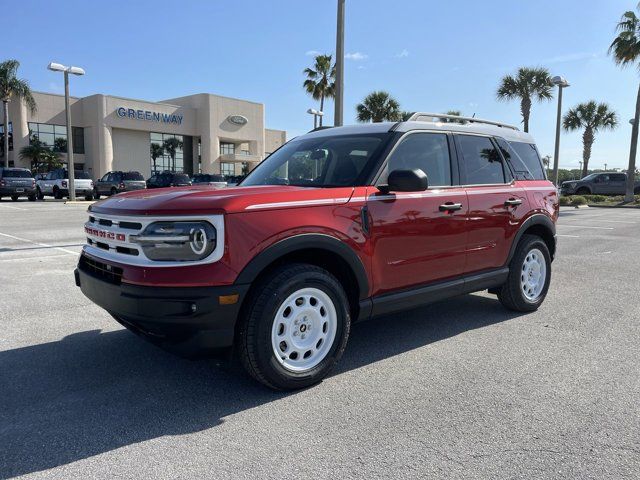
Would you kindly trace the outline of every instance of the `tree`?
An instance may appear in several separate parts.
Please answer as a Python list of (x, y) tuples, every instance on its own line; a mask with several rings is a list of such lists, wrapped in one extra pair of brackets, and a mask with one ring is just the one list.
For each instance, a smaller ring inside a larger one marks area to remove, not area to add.
[(250, 166), (249, 162), (242, 162), (242, 164), (241, 175), (246, 176), (250, 171)]
[[(443, 123), (453, 123), (466, 124), (467, 122), (466, 120), (460, 119), (452, 119), (444, 117), (443, 117), (439, 120)], [(445, 115), (461, 116), (463, 116), (462, 115), (461, 111), (457, 110), (448, 110)]]
[(408, 121), (411, 116), (417, 112), (407, 111), (402, 111), (401, 114), (401, 120), (404, 121)]
[(402, 117), (399, 102), (392, 97), (386, 91), (374, 91), (365, 97), (362, 103), (356, 105), (357, 115), (357, 120), (361, 122), (368, 122), (399, 121)]
[(584, 129), (583, 136), (583, 156), (582, 177), (587, 176), (589, 158), (590, 160), (592, 146), (594, 142), (596, 133), (601, 130), (613, 130), (618, 124), (617, 114), (605, 103), (599, 104), (592, 100), (588, 102), (579, 104), (567, 112), (563, 118), (563, 128), (567, 131), (572, 131)]
[[(314, 60), (314, 64), (312, 68), (305, 68), (303, 72), (307, 78), (304, 82), (303, 86), (307, 92), (311, 95), (314, 100), (320, 100), (320, 111), (324, 112), (324, 102), (325, 98), (335, 98), (335, 82), (336, 70), (335, 63), (332, 64), (332, 55), (317, 55)], [(321, 115), (319, 121), (319, 126), (323, 126), (323, 118)]]
[(182, 141), (175, 137), (171, 137), (164, 140), (163, 145), (164, 151), (169, 155), (171, 159), (172, 171), (176, 171), (175, 159), (177, 150), (182, 149), (183, 145)]
[[(636, 63), (640, 70), (640, 18), (632, 11), (626, 11), (617, 26), (618, 35), (613, 41), (609, 48), (609, 52), (613, 57), (616, 64), (624, 67)], [(630, 148), (628, 172), (636, 172), (636, 160), (637, 148), (640, 124), (640, 83), (639, 85), (636, 101), (634, 121), (632, 128), (631, 143)], [(625, 202), (633, 201), (634, 197), (634, 175), (628, 175), (625, 196)], [(637, 8), (640, 10), (640, 3)]]
[(162, 145), (155, 143), (151, 143), (150, 146), (150, 155), (152, 159), (153, 167), (153, 172), (151, 173), (156, 173), (157, 170), (156, 165), (156, 159), (164, 155), (164, 148)]
[(29, 145), (22, 148), (19, 153), (19, 157), (22, 159), (28, 159), (30, 162), (31, 170), (35, 172), (48, 171), (62, 166), (59, 154), (40, 142), (36, 136), (33, 136), (30, 141)]
[(54, 139), (53, 151), (58, 152), (67, 152), (67, 139), (63, 137), (58, 137)]
[(8, 129), (9, 123), (8, 104), (12, 96), (24, 100), (32, 114), (37, 111), (37, 106), (28, 83), (26, 80), (17, 78), (17, 71), (20, 65), (17, 60), (8, 60), (0, 63), (0, 99), (3, 104), (3, 122), (5, 134), (3, 136), (3, 149), (5, 161), (5, 166), (8, 167), (9, 163), (8, 155), (9, 151), (9, 142)]
[(520, 107), (524, 125), (524, 132), (529, 132), (529, 122), (532, 104), (534, 100), (541, 101), (553, 99), (553, 86), (549, 72), (546, 68), (534, 68), (520, 67), (515, 77), (511, 75), (507, 75), (503, 77), (497, 91), (497, 96), (498, 100), (510, 101), (511, 100), (520, 100)]

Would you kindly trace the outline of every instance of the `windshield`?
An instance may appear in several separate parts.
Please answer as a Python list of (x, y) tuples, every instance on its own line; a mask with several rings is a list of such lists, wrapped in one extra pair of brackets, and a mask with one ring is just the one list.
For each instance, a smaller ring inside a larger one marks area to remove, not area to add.
[(386, 134), (364, 134), (360, 135), (328, 136), (317, 138), (303, 138), (289, 142), (272, 154), (254, 169), (241, 184), (242, 186), (265, 185), (283, 185), (321, 187), (353, 186), (361, 177), (369, 161), (381, 146)]
[[(91, 179), (90, 175), (86, 172), (82, 171), (74, 171), (74, 179)], [(63, 178), (68, 179), (68, 171), (64, 169), (64, 174)]]
[(219, 182), (225, 182), (225, 177), (221, 175), (211, 174), (196, 174), (193, 179), (193, 183)]
[(595, 178), (598, 174), (592, 173), (582, 178), (581, 180), (591, 180)]
[(132, 181), (144, 181), (144, 178), (141, 173), (137, 172), (125, 172), (123, 175), (123, 180)]
[(32, 173), (27, 170), (4, 170), (3, 175), (3, 177), (8, 178), (32, 178)]

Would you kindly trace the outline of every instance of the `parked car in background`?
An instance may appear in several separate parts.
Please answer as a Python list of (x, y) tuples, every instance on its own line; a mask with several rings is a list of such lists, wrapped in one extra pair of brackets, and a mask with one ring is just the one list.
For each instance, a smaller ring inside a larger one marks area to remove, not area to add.
[[(603, 172), (599, 173), (593, 173), (579, 180), (571, 181), (566, 181), (561, 184), (561, 195), (584, 195), (588, 194), (611, 195), (620, 195), (625, 194), (626, 188), (627, 177), (626, 173), (614, 172)], [(640, 181), (635, 181), (634, 194), (640, 194)]]
[(247, 175), (238, 175), (236, 176), (228, 176), (226, 177), (227, 185), (230, 186), (235, 186), (239, 184), (246, 176)]
[(123, 192), (144, 189), (146, 188), (146, 183), (143, 176), (140, 172), (134, 171), (125, 172), (121, 171), (113, 171), (107, 173), (100, 179), (94, 183), (94, 195), (97, 200), (102, 195), (108, 196)]
[[(67, 169), (60, 168), (49, 172), (44, 179), (36, 181), (36, 193), (38, 199), (43, 200), (45, 196), (52, 196), (57, 199), (61, 199), (69, 196), (69, 186), (68, 173)], [(89, 173), (82, 171), (74, 171), (74, 181), (75, 193), (77, 197), (83, 196), (87, 200), (93, 200), (93, 191), (94, 185)]]
[(168, 187), (191, 186), (192, 182), (187, 174), (166, 171), (158, 174), (154, 174), (146, 181), (147, 188), (161, 188)]
[(217, 188), (224, 188), (228, 186), (225, 176), (221, 175), (213, 174), (196, 174), (192, 180), (193, 185), (204, 185), (211, 186)]
[(31, 202), (36, 200), (35, 180), (32, 174), (28, 169), (20, 168), (0, 168), (0, 200), (3, 196), (10, 197), (13, 201), (17, 201), (19, 197), (23, 196), (27, 197)]

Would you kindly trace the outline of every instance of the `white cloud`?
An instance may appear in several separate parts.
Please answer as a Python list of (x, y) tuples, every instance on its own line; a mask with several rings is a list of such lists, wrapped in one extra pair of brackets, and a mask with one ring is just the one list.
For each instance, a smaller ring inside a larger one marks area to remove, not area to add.
[(359, 52), (352, 52), (354, 53), (349, 53), (345, 54), (345, 58), (351, 60), (357, 61), (361, 61), (367, 59), (369, 55)]
[(406, 49), (404, 49), (395, 56), (398, 58), (405, 58), (409, 56), (409, 51)]
[(305, 55), (310, 56), (316, 56), (321, 54), (322, 53), (316, 50), (309, 50), (305, 52)]

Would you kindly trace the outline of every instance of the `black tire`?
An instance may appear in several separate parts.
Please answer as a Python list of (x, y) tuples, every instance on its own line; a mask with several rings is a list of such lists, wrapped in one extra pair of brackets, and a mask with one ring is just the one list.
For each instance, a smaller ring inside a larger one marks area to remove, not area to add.
[(53, 195), (55, 199), (59, 199), (58, 200), (63, 198), (61, 191), (57, 188), (59, 187), (54, 187), (53, 191)]
[(33, 194), (28, 196), (28, 200), (34, 202), (32, 201), (36, 201), (37, 197), (36, 199), (36, 194)]
[(12, 195), (11, 198), (11, 200), (15, 202), (18, 201), (19, 196), (15, 195)]
[[(291, 390), (304, 388), (317, 383), (327, 376), (344, 352), (349, 335), (351, 322), (347, 297), (340, 282), (326, 270), (309, 264), (289, 264), (278, 268), (257, 284), (250, 294), (243, 308), (236, 337), (236, 351), (245, 370), (256, 380), (273, 389), (280, 390)], [(287, 298), (303, 288), (316, 288), (329, 297), (335, 308), (336, 318), (336, 330), (334, 339), (325, 356), (318, 364), (302, 372), (295, 372), (285, 367), (277, 357), (272, 346), (272, 330), (278, 310)]]
[(93, 197), (97, 200), (101, 199), (100, 198), (100, 194), (97, 188), (94, 188), (94, 190)]
[(112, 196), (117, 194), (118, 193), (116, 188), (114, 187), (112, 187), (110, 191), (110, 195)]
[(587, 195), (591, 193), (589, 189), (585, 187), (581, 187), (576, 191), (576, 195)]
[(36, 190), (36, 196), (38, 200), (44, 200), (44, 195), (40, 188), (38, 187)]
[(88, 201), (92, 201), (94, 197), (93, 198), (93, 194), (88, 194), (85, 196), (85, 200)]
[[(510, 270), (506, 283), (500, 288), (497, 294), (502, 305), (511, 310), (522, 312), (529, 312), (537, 310), (543, 302), (545, 298), (549, 287), (551, 276), (551, 257), (546, 243), (539, 236), (524, 234), (520, 240), (509, 266)], [(545, 282), (543, 288), (535, 300), (531, 300), (526, 297), (521, 286), (521, 278), (524, 262), (530, 252), (535, 249), (542, 252), (546, 266)]]

